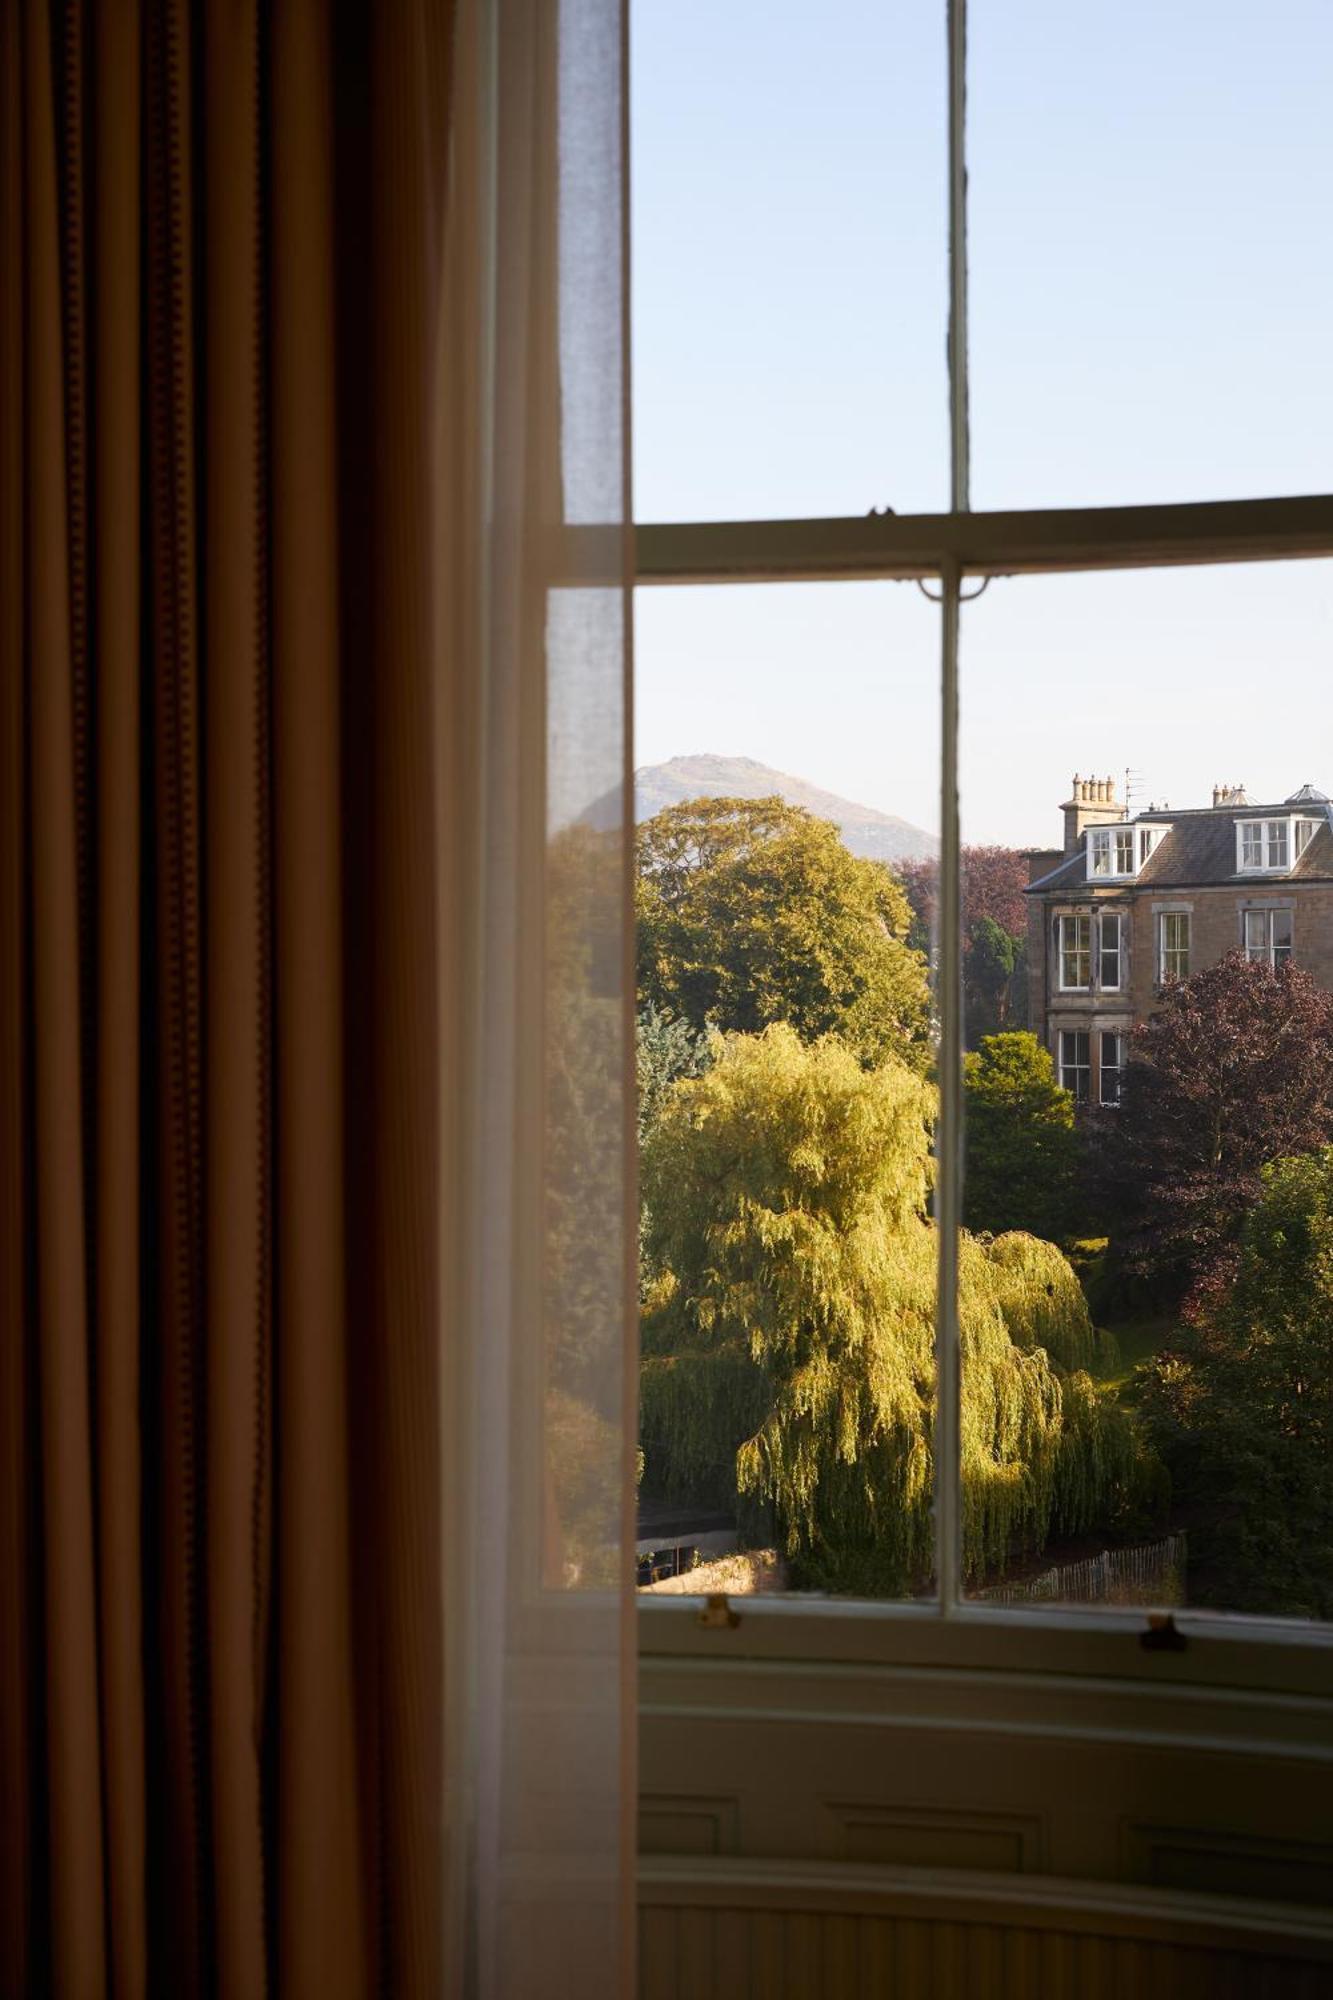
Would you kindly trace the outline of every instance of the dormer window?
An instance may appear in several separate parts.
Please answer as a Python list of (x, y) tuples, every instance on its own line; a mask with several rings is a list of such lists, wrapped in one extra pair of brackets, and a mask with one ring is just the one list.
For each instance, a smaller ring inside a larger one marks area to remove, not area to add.
[(1140, 869), (1146, 863), (1169, 829), (1163, 825), (1141, 826), (1138, 830), (1138, 860)]
[(1131, 827), (1112, 826), (1090, 829), (1088, 835), (1089, 877), (1109, 878), (1132, 877), (1136, 872), (1135, 828)]
[(1291, 866), (1291, 823), (1286, 819), (1241, 821), (1237, 823), (1237, 868), (1240, 873), (1285, 871)]
[(1316, 834), (1320, 822), (1313, 819), (1297, 819), (1295, 823), (1295, 854), (1298, 859)]

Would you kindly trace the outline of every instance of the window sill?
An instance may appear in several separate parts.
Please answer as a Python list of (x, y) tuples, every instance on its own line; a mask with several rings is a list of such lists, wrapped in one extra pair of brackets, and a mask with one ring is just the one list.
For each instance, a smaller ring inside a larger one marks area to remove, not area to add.
[(1141, 1643), (1148, 1621), (1142, 1608), (1091, 1610), (1070, 1606), (1032, 1610), (964, 1603), (946, 1618), (933, 1603), (832, 1602), (816, 1597), (758, 1597), (733, 1600), (740, 1622), (725, 1630), (700, 1625), (701, 1597), (640, 1600), (639, 1649), (641, 1659), (731, 1662), (802, 1668), (815, 1665), (1106, 1677), (1150, 1688), (1241, 1691), (1314, 1699), (1333, 1725), (1333, 1626), (1185, 1610), (1173, 1614), (1186, 1643), (1184, 1652), (1149, 1652)]

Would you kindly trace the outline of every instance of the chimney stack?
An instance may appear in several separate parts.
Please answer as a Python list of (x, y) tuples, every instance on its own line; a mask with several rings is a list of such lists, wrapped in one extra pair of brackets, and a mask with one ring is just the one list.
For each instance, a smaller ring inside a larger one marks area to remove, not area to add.
[(1072, 784), (1070, 797), (1061, 808), (1064, 814), (1064, 853), (1070, 856), (1082, 843), (1082, 837), (1088, 827), (1119, 822), (1124, 819), (1124, 808), (1116, 793), (1114, 777), (1084, 778), (1075, 773)]
[(1243, 806), (1249, 804), (1244, 785), (1214, 785), (1213, 792), (1213, 807)]

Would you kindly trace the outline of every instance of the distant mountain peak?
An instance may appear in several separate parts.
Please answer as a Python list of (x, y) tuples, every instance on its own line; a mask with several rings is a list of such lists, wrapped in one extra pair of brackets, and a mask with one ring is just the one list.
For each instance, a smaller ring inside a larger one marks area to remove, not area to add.
[(644, 766), (635, 772), (635, 815), (638, 822), (687, 799), (701, 797), (757, 798), (776, 795), (838, 825), (847, 848), (856, 855), (891, 862), (937, 854), (938, 837), (897, 816), (844, 799), (797, 776), (779, 771), (749, 756), (702, 752), (672, 758), (661, 764)]

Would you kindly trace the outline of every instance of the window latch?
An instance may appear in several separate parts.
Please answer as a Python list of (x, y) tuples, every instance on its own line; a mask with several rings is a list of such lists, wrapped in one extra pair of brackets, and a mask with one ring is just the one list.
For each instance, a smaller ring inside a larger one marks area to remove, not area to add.
[(731, 1607), (725, 1593), (709, 1593), (704, 1605), (697, 1615), (697, 1621), (700, 1626), (710, 1629), (734, 1629), (740, 1623), (740, 1614)]
[(1152, 1652), (1182, 1652), (1187, 1649), (1188, 1639), (1176, 1626), (1173, 1614), (1168, 1612), (1164, 1614), (1150, 1614), (1147, 1627), (1140, 1635), (1140, 1644), (1144, 1650)]

